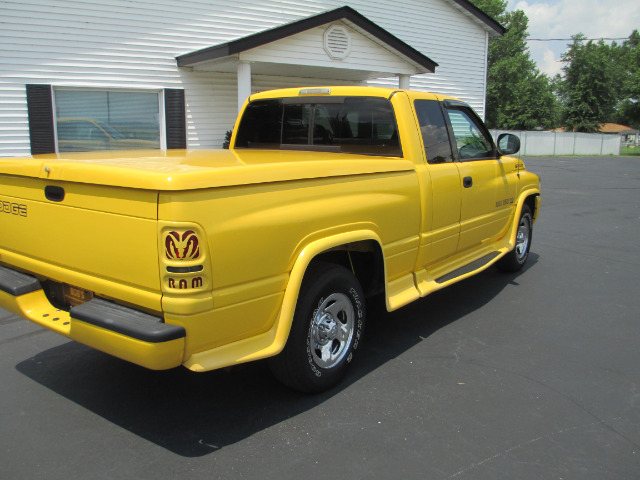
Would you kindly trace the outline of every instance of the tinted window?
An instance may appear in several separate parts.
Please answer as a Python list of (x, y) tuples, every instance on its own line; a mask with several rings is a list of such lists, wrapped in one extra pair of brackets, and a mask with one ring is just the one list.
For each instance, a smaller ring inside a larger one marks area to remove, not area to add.
[(312, 105), (308, 104), (288, 104), (284, 106), (284, 113), (282, 135), (282, 144), (305, 145), (309, 143), (309, 128), (311, 117)]
[(402, 154), (393, 110), (389, 101), (381, 98), (346, 98), (340, 115), (341, 123), (341, 141), (342, 151), (354, 153), (368, 153), (395, 156), (401, 156)]
[(341, 118), (341, 111), (344, 105), (338, 104), (328, 104), (324, 105), (316, 105), (314, 111), (314, 126), (312, 143), (315, 145), (340, 145), (342, 137)]
[(437, 163), (451, 162), (453, 160), (450, 142), (445, 121), (438, 101), (434, 100), (415, 100), (415, 107), (418, 118), (422, 138), (428, 163), (432, 164)]
[(323, 99), (307, 99), (301, 98), (299, 104), (289, 98), (284, 106), (281, 100), (261, 100), (250, 103), (246, 110), (241, 121), (235, 146), (239, 148), (279, 148), (283, 145), (289, 146), (296, 145), (305, 150), (329, 147), (343, 152), (380, 155), (402, 156), (393, 109), (389, 101), (383, 98), (353, 97), (340, 98), (327, 97)]
[(282, 128), (283, 106), (280, 100), (260, 100), (251, 103), (245, 110), (240, 124), (236, 141), (236, 147), (243, 148), (280, 148)]

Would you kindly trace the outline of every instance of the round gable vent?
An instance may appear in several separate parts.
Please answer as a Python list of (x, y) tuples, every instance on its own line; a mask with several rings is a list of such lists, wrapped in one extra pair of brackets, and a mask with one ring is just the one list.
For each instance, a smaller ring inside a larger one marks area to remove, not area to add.
[(332, 25), (325, 31), (324, 38), (324, 48), (328, 55), (333, 59), (341, 60), (346, 58), (349, 55), (351, 47), (351, 38), (346, 28), (340, 25)]

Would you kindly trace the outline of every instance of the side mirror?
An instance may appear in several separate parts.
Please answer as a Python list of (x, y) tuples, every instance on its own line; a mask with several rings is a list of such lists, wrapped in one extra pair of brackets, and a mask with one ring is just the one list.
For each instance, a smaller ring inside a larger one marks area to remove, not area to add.
[(498, 136), (497, 143), (498, 152), (502, 155), (511, 155), (517, 153), (520, 149), (520, 140), (516, 135), (504, 133)]

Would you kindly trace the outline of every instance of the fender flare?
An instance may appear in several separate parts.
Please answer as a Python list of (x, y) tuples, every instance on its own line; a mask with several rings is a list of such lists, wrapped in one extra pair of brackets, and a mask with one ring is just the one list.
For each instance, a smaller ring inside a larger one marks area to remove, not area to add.
[(524, 205), (527, 198), (534, 196), (536, 197), (536, 207), (535, 212), (532, 212), (533, 217), (532, 219), (535, 223), (540, 206), (540, 190), (532, 188), (524, 191), (520, 194), (514, 214), (514, 220), (512, 224), (511, 233), (509, 237), (508, 246), (511, 251), (515, 246), (519, 219)]
[(258, 335), (202, 352), (194, 354), (183, 362), (184, 366), (194, 371), (206, 371), (274, 356), (283, 350), (289, 335), (301, 285), (305, 274), (310, 263), (317, 255), (337, 246), (360, 241), (375, 241), (382, 247), (382, 241), (375, 231), (367, 229), (361, 229), (330, 235), (310, 242), (305, 245), (295, 259), (283, 297), (282, 303), (273, 325), (267, 332)]
[(334, 247), (361, 241), (375, 241), (381, 248), (382, 242), (379, 236), (372, 230), (358, 230), (334, 235), (311, 242), (304, 247), (298, 256), (291, 271), (289, 280), (278, 317), (274, 323), (275, 335), (273, 347), (277, 350), (273, 354), (279, 353), (284, 347), (288, 338), (291, 327), (300, 289), (304, 276), (311, 261), (318, 255)]

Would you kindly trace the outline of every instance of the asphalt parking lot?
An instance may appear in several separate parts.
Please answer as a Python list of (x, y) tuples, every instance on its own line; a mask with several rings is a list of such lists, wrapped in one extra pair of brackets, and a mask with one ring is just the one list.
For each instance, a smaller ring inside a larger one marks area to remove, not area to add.
[(371, 311), (362, 350), (346, 382), (328, 393), (311, 397), (291, 392), (274, 381), (262, 362), (200, 375), (181, 369), (162, 372), (147, 371), (65, 339), (0, 310), (0, 479), (159, 479), (175, 478), (344, 479), (639, 479), (640, 470), (640, 157), (526, 158), (527, 167), (542, 176), (542, 212), (534, 228), (532, 251), (526, 270), (513, 276), (490, 270), (393, 313)]

